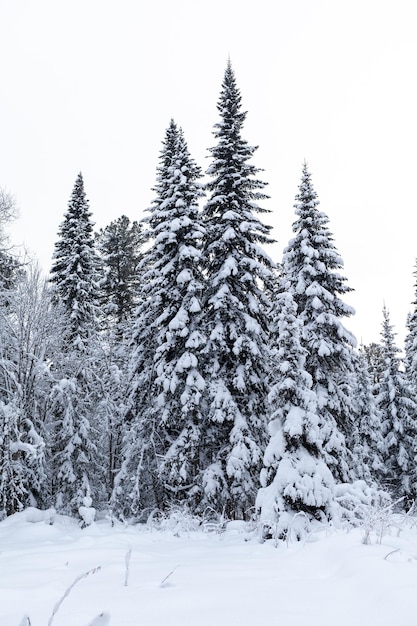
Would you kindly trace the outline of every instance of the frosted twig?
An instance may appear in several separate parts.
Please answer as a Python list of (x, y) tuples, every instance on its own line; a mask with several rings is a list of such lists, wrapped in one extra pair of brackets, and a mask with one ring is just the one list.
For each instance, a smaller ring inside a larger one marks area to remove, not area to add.
[(387, 560), (388, 557), (393, 554), (400, 551), (400, 549), (398, 548), (388, 553), (384, 558), (384, 560)]
[(73, 582), (65, 591), (63, 595), (54, 607), (51, 615), (48, 621), (48, 626), (51, 626), (55, 616), (64, 600), (69, 594), (75, 585), (81, 580), (85, 578), (91, 574), (95, 574), (101, 570), (100, 566), (92, 569), (78, 576)]
[(174, 567), (172, 571), (168, 573), (168, 575), (161, 581), (160, 586), (161, 587), (163, 587), (168, 579), (169, 579), (174, 572), (179, 566), (178, 564), (176, 567)]
[(294, 520), (298, 517), (304, 516), (307, 521), (307, 525), (309, 521), (309, 519), (307, 515), (304, 511), (298, 511), (292, 518), (288, 527), (286, 534), (286, 544), (288, 549), (289, 545), (292, 536)]
[(124, 586), (127, 587), (128, 585), (129, 569), (131, 556), (132, 554), (132, 549), (130, 546), (127, 552), (126, 551), (125, 560), (125, 577)]

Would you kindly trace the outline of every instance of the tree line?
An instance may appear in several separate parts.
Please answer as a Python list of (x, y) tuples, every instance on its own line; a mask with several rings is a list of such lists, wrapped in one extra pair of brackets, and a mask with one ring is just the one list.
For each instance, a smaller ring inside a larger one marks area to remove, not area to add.
[[(171, 119), (162, 143), (152, 203), (141, 220), (132, 222), (124, 215), (95, 234), (82, 174), (78, 175), (56, 240), (50, 276), (45, 280), (37, 269), (24, 267), (12, 257), (0, 235), (0, 518), (32, 505), (75, 516), (87, 502), (119, 519), (143, 521), (154, 511), (168, 512), (177, 506), (199, 517), (259, 518), (269, 534), (284, 537), (298, 515), (304, 530), (313, 521), (353, 515), (358, 503), (392, 499), (405, 506), (416, 498), (417, 284), (414, 311), (408, 318), (404, 361), (400, 359), (388, 311), (384, 308), (381, 343), (357, 348), (355, 339), (343, 324), (354, 312), (342, 299), (351, 291), (343, 274), (343, 262), (335, 246), (327, 215), (321, 211), (308, 166), (304, 162), (294, 208), (293, 236), (279, 262), (271, 259), (264, 249), (271, 241), (271, 227), (263, 222), (269, 212), (262, 207), (265, 185), (252, 161), (255, 150), (241, 135), (245, 119), (235, 75), (229, 60), (222, 83), (207, 183), (188, 149), (182, 129)], [(5, 193), (0, 198), (0, 227), (8, 222), (12, 202)]]

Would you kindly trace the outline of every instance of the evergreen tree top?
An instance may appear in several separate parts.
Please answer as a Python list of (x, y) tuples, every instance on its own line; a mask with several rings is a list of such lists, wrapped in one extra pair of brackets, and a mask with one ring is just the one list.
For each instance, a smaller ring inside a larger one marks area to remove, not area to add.
[(83, 176), (79, 173), (75, 182), (64, 218), (59, 228), (59, 238), (55, 245), (50, 281), (54, 284), (57, 297), (63, 304), (70, 318), (70, 335), (75, 344), (82, 347), (84, 340), (92, 331), (96, 324), (97, 316), (97, 282), (98, 260), (94, 245), (93, 226), (89, 204), (85, 194)]
[(165, 135), (157, 169), (157, 183), (153, 190), (158, 192), (143, 221), (147, 227), (146, 236), (150, 244), (140, 263), (142, 286), (140, 291), (142, 303), (137, 321), (137, 332), (147, 332), (143, 321), (146, 317), (148, 328), (157, 320), (168, 319), (173, 315), (170, 305), (181, 301), (180, 293), (186, 276), (194, 276), (198, 283), (200, 271), (198, 262), (200, 255), (200, 242), (204, 231), (199, 218), (198, 200), (203, 194), (200, 182), (201, 171), (190, 155), (182, 130), (172, 119)]
[(400, 349), (396, 346), (395, 342), (395, 338), (396, 334), (390, 320), (390, 315), (388, 309), (384, 303), (383, 310), (383, 320), (381, 334), (381, 344), (383, 348), (385, 363), (392, 362), (397, 368), (400, 360), (398, 356)]
[(237, 86), (235, 75), (232, 67), (230, 59), (228, 59), (223, 81), (222, 88), (219, 100), (217, 104), (217, 108), (222, 118), (222, 122), (215, 123), (215, 136), (219, 138), (226, 125), (237, 134), (240, 130), (246, 118), (247, 112), (240, 111), (241, 105), (241, 96), (240, 91)]
[[(86, 195), (83, 176), (81, 172), (78, 173), (71, 195), (68, 205), (68, 209), (65, 217), (73, 216), (76, 218), (81, 218), (85, 219), (86, 216), (91, 217), (91, 213), (89, 207), (89, 201)], [(90, 222), (89, 224), (91, 232), (92, 231), (94, 224)], [(65, 222), (65, 218), (62, 226)]]
[[(241, 97), (230, 61), (228, 61), (217, 106), (221, 120), (214, 125), (214, 135), (218, 140), (216, 145), (210, 149), (213, 159), (206, 173), (211, 177), (206, 187), (210, 195), (203, 211), (203, 218), (207, 231), (205, 246), (206, 253), (212, 258), (219, 256), (224, 259), (225, 247), (233, 257), (236, 251), (257, 259), (265, 266), (272, 266), (271, 261), (259, 245), (273, 242), (269, 236), (271, 227), (261, 222), (255, 214), (260, 213), (269, 213), (270, 211), (259, 206), (258, 202), (269, 197), (261, 191), (267, 184), (255, 177), (260, 170), (250, 162), (256, 148), (248, 145), (241, 135), (242, 127), (247, 114), (241, 111)], [(266, 273), (258, 265), (258, 270), (266, 280)], [(223, 253), (218, 249), (223, 246)], [(218, 268), (212, 268), (217, 273)]]
[(416, 280), (414, 285), (415, 293), (414, 299), (412, 303), (414, 309), (407, 315), (407, 334), (405, 338), (405, 366), (407, 374), (411, 383), (417, 388), (417, 261), (413, 274)]
[(57, 282), (57, 274), (64, 268), (61, 259), (63, 256), (67, 256), (71, 250), (74, 255), (81, 254), (81, 250), (86, 246), (88, 247), (92, 244), (93, 238), (92, 234), (94, 225), (90, 218), (92, 215), (89, 209), (89, 202), (86, 196), (82, 173), (80, 172), (77, 177), (70, 198), (67, 211), (62, 222), (59, 227), (58, 234), (60, 238), (55, 245), (55, 249), (53, 254), (54, 264), (51, 271), (52, 275), (51, 282)]
[(187, 216), (195, 218), (198, 211), (198, 199), (203, 196), (202, 186), (198, 181), (202, 175), (201, 169), (191, 157), (182, 129), (176, 125), (172, 118), (165, 135), (157, 169), (157, 182), (153, 190), (158, 194), (147, 211), (148, 215), (142, 221), (148, 224), (147, 237), (157, 240), (159, 236), (175, 239), (179, 226), (186, 226)]
[(296, 201), (294, 205), (296, 215), (300, 217), (293, 223), (293, 231), (305, 239), (310, 238), (312, 247), (325, 247), (332, 248), (332, 255), (337, 266), (342, 267), (343, 261), (340, 256), (336, 254), (336, 250), (332, 244), (333, 240), (333, 236), (328, 228), (329, 218), (325, 213), (318, 210), (317, 208), (320, 203), (311, 179), (311, 174), (308, 168), (308, 164), (304, 161), (303, 165), (301, 181), (299, 187), (299, 191), (295, 198)]
[(346, 278), (336, 271), (343, 268), (343, 261), (335, 247), (332, 234), (328, 227), (329, 219), (325, 213), (318, 210), (319, 200), (312, 183), (310, 173), (306, 162), (304, 161), (301, 182), (294, 206), (298, 218), (293, 225), (295, 236), (284, 251), (283, 263), (286, 276), (290, 283), (294, 294), (302, 298), (306, 295), (323, 297), (337, 309), (337, 316), (349, 316), (354, 314), (354, 309), (334, 297), (338, 294), (344, 294), (353, 290), (346, 283)]

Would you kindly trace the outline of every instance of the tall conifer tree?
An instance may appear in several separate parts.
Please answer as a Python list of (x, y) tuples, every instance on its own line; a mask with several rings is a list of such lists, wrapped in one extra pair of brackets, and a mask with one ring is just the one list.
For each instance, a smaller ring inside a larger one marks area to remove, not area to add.
[(91, 333), (94, 332), (97, 319), (97, 276), (98, 261), (94, 246), (93, 227), (88, 201), (85, 194), (83, 177), (80, 172), (76, 180), (64, 219), (60, 226), (53, 256), (53, 264), (51, 270), (51, 281), (55, 288), (58, 299), (64, 306), (69, 318), (68, 339), (76, 347), (82, 350)]
[(141, 287), (141, 273), (138, 268), (142, 257), (142, 246), (144, 242), (143, 225), (136, 221), (131, 222), (127, 216), (122, 215), (97, 234), (96, 241), (101, 267), (101, 277), (99, 285), (99, 295), (102, 330), (102, 352), (98, 368), (98, 375), (101, 385), (101, 395), (98, 411), (102, 424), (107, 426), (101, 430), (101, 447), (105, 449), (107, 494), (110, 499), (114, 486), (114, 479), (121, 466), (122, 442), (125, 429), (125, 420), (126, 398), (128, 391), (129, 338)]
[(260, 517), (268, 534), (281, 538), (286, 537), (292, 528), (296, 529), (295, 518), (299, 518), (297, 534), (301, 536), (313, 519), (327, 519), (330, 515), (330, 507), (333, 499), (334, 479), (323, 458), (324, 439), (319, 414), (318, 399), (312, 388), (312, 378), (305, 369), (306, 349), (301, 346), (300, 338), (302, 323), (297, 314), (296, 305), (290, 293), (282, 292), (275, 300), (272, 334), (274, 341), (272, 353), (272, 386), (269, 396), (272, 412), (269, 425), (270, 439), (264, 455), (264, 468), (261, 475), (262, 487), (257, 496), (257, 507), (260, 511)]
[(255, 500), (266, 437), (267, 415), (267, 311), (269, 304), (262, 285), (269, 279), (273, 265), (261, 246), (269, 242), (270, 227), (263, 224), (257, 215), (268, 212), (257, 204), (266, 197), (262, 192), (266, 184), (257, 178), (258, 169), (250, 162), (255, 151), (242, 137), (241, 132), (247, 114), (241, 110), (241, 97), (230, 61), (227, 65), (217, 107), (221, 120), (215, 124), (214, 135), (218, 143), (210, 149), (213, 161), (207, 172), (211, 179), (207, 185), (209, 199), (202, 212), (205, 230), (203, 264), (207, 282), (204, 301), (204, 318), (207, 337), (205, 368), (207, 413), (205, 418), (203, 476), (204, 497), (201, 505), (240, 518), (247, 516)]
[(143, 233), (143, 225), (136, 221), (131, 222), (127, 216), (124, 215), (113, 221), (97, 235), (97, 246), (100, 257), (103, 275), (100, 281), (100, 299), (104, 312), (115, 324), (118, 329), (122, 331), (122, 326), (131, 318), (138, 303), (137, 299), (140, 286), (140, 275), (138, 267), (142, 255)]
[(405, 369), (408, 379), (415, 395), (417, 394), (417, 262), (414, 274), (416, 279), (415, 286), (415, 295), (413, 303), (413, 309), (407, 319), (407, 334), (405, 340), (405, 360), (404, 358)]
[(98, 356), (98, 261), (94, 245), (93, 228), (88, 201), (85, 194), (83, 177), (80, 172), (76, 180), (64, 219), (59, 229), (59, 238), (55, 245), (50, 279), (53, 284), (57, 313), (65, 316), (67, 326), (62, 357), (57, 359), (55, 369), (58, 380), (51, 393), (51, 399), (54, 421), (52, 428), (54, 434), (53, 455), (53, 488), (57, 509), (67, 513), (76, 514), (85, 497), (92, 496), (97, 505), (103, 482), (100, 472), (103, 465), (96, 443), (100, 426), (95, 423), (99, 391), (94, 370)]
[(416, 472), (417, 428), (417, 404), (405, 374), (400, 367), (399, 350), (395, 344), (395, 334), (391, 325), (388, 311), (384, 305), (381, 338), (381, 343), (385, 366), (380, 383), (377, 386), (376, 404), (381, 414), (384, 443), (382, 454), (385, 475), (384, 484), (391, 492), (394, 498), (404, 497), (409, 501), (417, 496)]
[(313, 380), (313, 389), (318, 397), (319, 411), (323, 431), (328, 429), (324, 448), (328, 464), (335, 477), (343, 482), (348, 482), (352, 476), (345, 437), (350, 437), (353, 430), (354, 407), (351, 395), (351, 386), (353, 379), (352, 349), (356, 343), (353, 335), (346, 330), (340, 318), (351, 316), (355, 311), (340, 298), (351, 290), (339, 271), (344, 265), (334, 245), (332, 236), (328, 228), (328, 217), (318, 210), (319, 201), (312, 184), (310, 171), (304, 163), (299, 193), (296, 197), (295, 212), (298, 217), (293, 226), (294, 237), (284, 251), (283, 264), (285, 289), (289, 290), (297, 305), (297, 313), (302, 322), (302, 346), (307, 349), (306, 368)]
[(135, 318), (131, 367), (132, 390), (127, 418), (130, 424), (125, 443), (125, 458), (122, 469), (117, 479), (113, 499), (115, 508), (125, 514), (138, 512), (149, 506), (167, 507), (173, 501), (188, 501), (191, 496), (196, 498), (199, 461), (201, 419), (200, 414), (200, 397), (204, 383), (201, 375), (198, 355), (204, 339), (199, 330), (200, 300), (202, 288), (202, 277), (200, 267), (200, 244), (203, 233), (198, 213), (198, 200), (203, 193), (198, 180), (202, 174), (190, 155), (182, 132), (172, 120), (166, 134), (161, 153), (156, 188), (157, 195), (144, 221), (147, 226), (146, 236), (150, 244), (141, 261), (142, 287), (140, 293), (140, 302)]
[(349, 442), (356, 464), (358, 478), (370, 483), (375, 482), (382, 486), (384, 475), (384, 465), (382, 454), (384, 448), (381, 415), (376, 405), (374, 390), (374, 385), (364, 350), (362, 349), (354, 356), (355, 370), (355, 382), (352, 388), (355, 407), (355, 423), (353, 427), (353, 435)]

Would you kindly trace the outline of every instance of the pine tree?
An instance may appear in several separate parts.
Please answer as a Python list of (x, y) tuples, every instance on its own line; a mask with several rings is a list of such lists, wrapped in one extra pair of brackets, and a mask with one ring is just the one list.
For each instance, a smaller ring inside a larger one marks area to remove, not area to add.
[(404, 346), (405, 348), (405, 357), (404, 361), (405, 369), (409, 382), (415, 395), (417, 394), (417, 262), (414, 274), (416, 278), (415, 287), (415, 297), (413, 303), (414, 310), (408, 315), (407, 322), (407, 333)]
[(63, 303), (64, 307), (67, 312), (69, 321), (68, 338), (77, 348), (84, 350), (90, 334), (94, 332), (97, 321), (97, 276), (98, 261), (94, 246), (93, 227), (88, 201), (85, 194), (83, 178), (81, 172), (77, 178), (70, 199), (67, 212), (59, 229), (59, 238), (55, 245), (51, 275), (51, 281), (54, 286), (58, 300)]
[(98, 334), (98, 260), (94, 246), (93, 227), (82, 175), (78, 174), (64, 219), (59, 230), (59, 239), (55, 245), (54, 258), (51, 274), (56, 306), (56, 314), (65, 317), (67, 326), (62, 353), (57, 356), (55, 368), (56, 382), (51, 392), (53, 419), (51, 426), (53, 441), (52, 450), (53, 490), (57, 508), (65, 513), (76, 514), (85, 497), (93, 497), (95, 504), (103, 497), (103, 477), (98, 469), (103, 467), (102, 451), (97, 448), (98, 433), (102, 430), (102, 425), (97, 422), (97, 407), (100, 397), (96, 368), (101, 356)]
[(157, 195), (144, 222), (148, 225), (147, 238), (150, 244), (141, 261), (142, 283), (139, 306), (135, 315), (131, 376), (133, 383), (128, 416), (130, 427), (125, 444), (125, 460), (116, 485), (114, 505), (125, 514), (137, 512), (151, 506), (165, 508), (173, 501), (188, 501), (191, 493), (198, 490), (196, 484), (199, 466), (198, 458), (200, 443), (200, 399), (203, 382), (199, 369), (198, 353), (204, 340), (198, 328), (202, 279), (199, 263), (202, 232), (198, 212), (198, 200), (202, 193), (198, 180), (202, 174), (190, 155), (182, 132), (172, 119), (162, 146), (156, 189)]
[(381, 339), (385, 368), (380, 382), (377, 389), (376, 403), (382, 417), (382, 428), (384, 439), (384, 447), (382, 452), (385, 474), (384, 482), (394, 498), (405, 497), (407, 501), (416, 497), (416, 472), (415, 468), (417, 432), (417, 405), (407, 379), (400, 367), (399, 350), (395, 344), (395, 334), (391, 325), (388, 311), (384, 305)]
[(160, 327), (158, 346), (154, 359), (156, 379), (155, 384), (158, 395), (157, 401), (160, 412), (160, 422), (164, 429), (169, 446), (161, 463), (160, 474), (164, 489), (164, 501), (184, 501), (193, 507), (199, 491), (198, 479), (201, 443), (201, 399), (204, 383), (201, 373), (200, 355), (205, 339), (200, 330), (201, 316), (201, 298), (203, 287), (203, 278), (200, 265), (202, 230), (197, 202), (203, 193), (198, 180), (201, 176), (201, 170), (191, 158), (183, 134), (180, 129), (174, 158), (170, 171), (170, 192), (160, 210), (160, 220), (155, 233), (156, 239), (160, 241), (160, 233), (170, 233), (163, 244), (165, 260), (164, 271), (165, 285), (158, 289), (161, 301), (165, 303), (163, 316), (164, 322)]
[(318, 210), (319, 201), (311, 181), (311, 175), (304, 163), (299, 193), (296, 197), (295, 211), (298, 218), (293, 225), (295, 235), (283, 253), (284, 287), (291, 293), (297, 305), (297, 312), (303, 324), (302, 345), (307, 351), (306, 369), (313, 379), (313, 389), (318, 397), (320, 418), (323, 431), (327, 429), (327, 439), (324, 446), (326, 461), (335, 477), (343, 482), (348, 482), (352, 476), (349, 467), (350, 463), (344, 437), (350, 437), (353, 430), (354, 407), (351, 396), (351, 387), (353, 375), (352, 350), (356, 341), (343, 325), (340, 318), (351, 316), (355, 311), (339, 298), (352, 290), (346, 284), (346, 279), (337, 272), (343, 267), (343, 261), (337, 252), (328, 228), (328, 217)]
[(384, 358), (383, 349), (380, 343), (373, 342), (368, 345), (364, 345), (363, 348), (364, 355), (366, 359), (369, 372), (371, 380), (371, 385), (373, 389), (381, 381), (385, 367), (384, 366)]
[(201, 505), (240, 519), (247, 516), (255, 501), (266, 438), (268, 410), (267, 403), (267, 312), (269, 304), (262, 285), (269, 279), (273, 265), (261, 246), (269, 242), (270, 227), (263, 224), (256, 215), (268, 212), (257, 204), (266, 197), (262, 191), (266, 184), (256, 178), (258, 170), (250, 161), (255, 151), (240, 135), (247, 114), (241, 111), (241, 97), (230, 62), (228, 62), (217, 107), (221, 118), (215, 126), (214, 134), (218, 144), (210, 149), (213, 160), (207, 174), (212, 178), (206, 187), (210, 197), (203, 210), (203, 218), (206, 231), (203, 247), (203, 265), (206, 276), (206, 286), (203, 306), (206, 337), (204, 376), (207, 383), (206, 395), (207, 411), (204, 430), (203, 488), (204, 494)]
[(143, 224), (136, 221), (130, 222), (129, 218), (124, 215), (112, 222), (95, 237), (102, 268), (102, 277), (99, 287), (99, 295), (103, 325), (102, 330), (102, 352), (98, 365), (97, 378), (100, 383), (100, 401), (97, 408), (97, 414), (104, 427), (101, 432), (100, 447), (105, 450), (106, 468), (106, 497), (110, 499), (114, 486), (114, 479), (121, 466), (122, 460), (122, 442), (125, 428), (124, 419), (128, 389), (128, 371), (130, 330), (137, 305), (141, 284), (141, 275), (138, 268), (142, 257), (141, 247), (144, 241)]
[(53, 486), (54, 504), (58, 511), (70, 515), (77, 515), (79, 507), (83, 505), (84, 498), (94, 496), (97, 502), (97, 495), (94, 491), (93, 486), (98, 473), (99, 463), (97, 448), (94, 442), (97, 438), (92, 431), (90, 420), (91, 411), (89, 406), (85, 388), (81, 386), (77, 377), (66, 376), (55, 384), (51, 393), (51, 409), (54, 415), (54, 431), (55, 439), (53, 447)]
[(384, 463), (382, 457), (382, 453), (384, 445), (383, 440), (381, 414), (377, 408), (374, 393), (374, 385), (363, 347), (354, 357), (355, 371), (355, 383), (352, 389), (355, 406), (355, 414), (356, 418), (351, 444), (352, 455), (356, 462), (356, 471), (358, 478), (364, 480), (369, 484), (375, 482), (379, 485), (383, 484), (384, 472)]
[(109, 224), (106, 228), (101, 230), (97, 236), (97, 245), (104, 271), (104, 275), (100, 282), (101, 298), (106, 315), (115, 322), (117, 328), (121, 328), (132, 316), (137, 304), (137, 296), (140, 285), (140, 275), (138, 271), (138, 267), (142, 254), (141, 249), (143, 242), (143, 225), (136, 221), (130, 222), (129, 218), (124, 215)]
[(301, 345), (300, 338), (302, 327), (295, 303), (290, 293), (284, 292), (276, 298), (272, 334), (276, 338), (273, 354), (272, 377), (274, 381), (269, 396), (272, 412), (269, 425), (270, 439), (264, 455), (264, 468), (261, 475), (262, 487), (257, 496), (257, 505), (266, 534), (284, 539), (293, 529), (299, 537), (307, 530), (311, 521), (315, 519), (328, 519), (330, 515), (330, 506), (333, 500), (334, 484), (333, 477), (323, 458), (323, 437), (319, 415), (317, 397), (312, 388), (312, 379), (305, 369), (306, 351)]
[[(163, 312), (163, 303), (158, 297), (154, 297), (153, 290), (161, 279), (161, 270), (164, 264), (156, 237), (153, 246), (148, 247), (139, 265), (138, 270), (142, 277), (138, 308), (135, 312), (130, 343), (129, 383), (130, 387), (125, 413), (126, 431), (123, 443), (123, 462), (117, 475), (111, 501), (113, 509), (117, 515), (128, 516), (140, 514), (144, 511), (163, 507), (158, 478), (157, 452), (159, 445), (155, 413), (150, 409), (153, 405), (155, 376), (154, 359), (158, 345), (157, 340), (158, 321)], [(143, 220), (145, 227), (144, 238), (146, 243), (152, 242), (152, 235), (158, 226), (159, 209), (169, 191), (170, 170), (174, 159), (179, 130), (172, 119), (163, 140), (157, 171), (156, 197)]]

